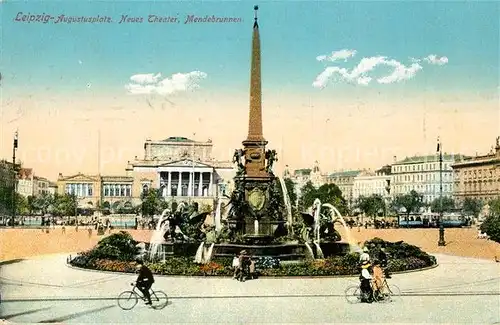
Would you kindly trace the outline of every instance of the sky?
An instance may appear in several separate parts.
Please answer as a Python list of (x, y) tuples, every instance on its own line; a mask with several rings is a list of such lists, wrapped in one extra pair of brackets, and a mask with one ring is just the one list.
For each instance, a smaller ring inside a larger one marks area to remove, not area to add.
[[(19, 147), (17, 155), (25, 167), (32, 167), (37, 175), (56, 179), (58, 174), (95, 173), (122, 175), (127, 162), (141, 156), (145, 138), (164, 139), (170, 136), (184, 136), (200, 141), (213, 140), (215, 158), (228, 161), (246, 137), (248, 120), (251, 42), (254, 7), (257, 3), (261, 37), (264, 134), (270, 148), (278, 150), (277, 170), (311, 167), (317, 159), (323, 172), (364, 168), (374, 169), (398, 159), (419, 154), (434, 154), (437, 136), (441, 138), (444, 151), (471, 155), (487, 153), (500, 133), (499, 90), (499, 3), (492, 1), (316, 1), (179, 1), (26, 1), (2, 0), (0, 6), (1, 47), (0, 51), (1, 95), (0, 157), (11, 159), (13, 133), (19, 131)], [(227, 20), (220, 22), (195, 22), (205, 18)]]

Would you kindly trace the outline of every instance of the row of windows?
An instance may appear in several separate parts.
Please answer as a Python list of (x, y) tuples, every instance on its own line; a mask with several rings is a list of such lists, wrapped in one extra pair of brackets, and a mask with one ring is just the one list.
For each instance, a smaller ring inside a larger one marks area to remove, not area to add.
[[(402, 172), (409, 172), (422, 171), (439, 170), (439, 163), (426, 163), (424, 164), (407, 165), (397, 166), (393, 166), (393, 172), (399, 173)], [(451, 163), (443, 163), (442, 168), (443, 170), (447, 170), (451, 169)]]
[(107, 197), (131, 197), (132, 195), (132, 185), (128, 184), (104, 184), (103, 186), (104, 196)]
[[(425, 184), (425, 187), (422, 183), (417, 185), (405, 185), (395, 186), (395, 192), (398, 193), (407, 193), (411, 191), (411, 190), (415, 190), (418, 192), (424, 192), (422, 191), (437, 193), (440, 189), (438, 184)], [(452, 184), (443, 184), (443, 191), (446, 192), (452, 192), (453, 188)]]
[[(413, 181), (411, 182), (420, 181), (439, 181), (440, 177), (440, 173), (434, 173), (432, 174), (425, 174), (403, 175), (398, 175), (394, 176), (396, 182), (408, 182)], [(442, 172), (443, 181), (451, 181), (452, 179), (452, 173), (446, 172)]]
[(65, 192), (69, 194), (75, 195), (81, 197), (93, 196), (93, 185), (89, 183), (69, 183), (71, 184), (66, 184)]
[[(463, 171), (463, 175), (466, 177), (493, 177), (493, 171), (490, 169), (481, 169), (477, 170), (467, 170)], [(457, 171), (457, 177), (461, 174), (459, 173), (461, 172)]]

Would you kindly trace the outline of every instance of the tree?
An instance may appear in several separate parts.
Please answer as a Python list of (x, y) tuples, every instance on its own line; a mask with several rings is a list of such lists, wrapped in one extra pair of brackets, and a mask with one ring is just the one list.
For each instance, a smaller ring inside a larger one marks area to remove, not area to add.
[(500, 214), (490, 214), (483, 222), (480, 227), (481, 232), (486, 233), (489, 237), (492, 240), (498, 243), (500, 243)]
[(13, 186), (16, 173), (21, 167), (19, 164), (14, 165), (4, 160), (0, 160), (0, 214), (10, 215), (12, 213), (13, 205), (13, 199), (12, 195), (14, 188)]
[(19, 215), (24, 215), (29, 211), (28, 202), (26, 197), (17, 193), (16, 194), (16, 214)]
[(454, 210), (455, 208), (455, 204), (454, 200), (450, 197), (445, 196), (441, 198), (439, 198), (439, 197), (433, 200), (430, 205), (432, 212), (439, 212), (437, 213), (445, 212), (449, 212)]
[(489, 205), (489, 211), (490, 215), (500, 216), (500, 198), (498, 198), (490, 201), (488, 205)]
[(380, 211), (385, 211), (386, 205), (385, 207), (385, 202), (382, 196), (378, 194), (374, 194), (372, 195), (367, 197), (363, 196), (359, 197), (357, 203), (357, 207), (368, 216), (375, 217), (379, 214)]
[(54, 215), (63, 216), (75, 216), (77, 211), (78, 200), (75, 194), (70, 194), (66, 193), (62, 195), (55, 194), (52, 205), (49, 205), (49, 208), (52, 207), (52, 211)]
[(395, 197), (393, 203), (393, 207), (397, 209), (405, 208), (407, 219), (411, 213), (415, 213), (419, 211), (421, 207), (425, 205), (423, 202), (423, 195), (420, 194), (413, 190), (409, 194), (399, 195)]
[(38, 210), (36, 204), (36, 197), (31, 195), (27, 197), (27, 206), (28, 214), (31, 215), (32, 215)]
[(156, 214), (160, 210), (161, 206), (161, 197), (159, 192), (158, 189), (152, 188), (147, 189), (149, 190), (144, 191), (141, 195), (142, 204), (141, 207), (141, 211), (143, 216), (152, 216)]
[(462, 210), (465, 214), (472, 215), (477, 218), (482, 209), (483, 205), (482, 201), (476, 198), (471, 198), (467, 197), (469, 198), (465, 198), (462, 206)]
[(36, 197), (35, 198), (33, 203), (34, 207), (34, 210), (41, 211), (43, 215), (47, 214), (49, 210), (54, 208), (55, 201), (55, 197), (49, 193), (42, 193), (42, 194)]
[(304, 186), (301, 191), (302, 195), (299, 201), (299, 205), (300, 209), (304, 210), (311, 206), (315, 199), (319, 199), (323, 203), (327, 203), (331, 204), (338, 209), (341, 214), (345, 214), (347, 210), (346, 200), (342, 197), (342, 193), (338, 186), (332, 183), (328, 184), (324, 184), (316, 189), (309, 180)]

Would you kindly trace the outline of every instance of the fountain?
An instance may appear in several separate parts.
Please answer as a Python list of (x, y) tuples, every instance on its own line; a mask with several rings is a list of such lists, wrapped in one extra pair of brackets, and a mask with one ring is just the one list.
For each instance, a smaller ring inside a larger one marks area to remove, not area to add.
[[(315, 199), (309, 213), (304, 212), (302, 213), (303, 227), (301, 234), (301, 238), (305, 243), (310, 248), (313, 243), (316, 253), (312, 256), (319, 259), (333, 255), (340, 255), (348, 253), (348, 244), (339, 242), (341, 239), (340, 235), (334, 228), (335, 214), (341, 215), (334, 206), (328, 203), (322, 204), (319, 199)], [(330, 218), (321, 212), (321, 207), (325, 207), (330, 208), (332, 215)]]
[(287, 222), (288, 230), (291, 231), (293, 220), (292, 213), (292, 209), (290, 199), (286, 185), (283, 177), (279, 177), (279, 180), (281, 187), (283, 198), (283, 202), (285, 205), (287, 213)]
[(357, 244), (357, 243), (352, 236), (350, 229), (346, 223), (345, 220), (337, 208), (336, 208), (332, 205), (328, 203), (324, 203), (323, 206), (329, 208), (332, 212), (332, 221), (334, 222), (337, 220), (334, 220), (335, 213), (343, 226), (346, 233), (347, 238), (350, 248), (350, 252), (362, 252), (362, 250)]
[[(273, 173), (273, 165), (277, 160), (277, 151), (266, 149), (267, 142), (263, 136), (261, 86), (261, 66), (260, 39), (256, 5), (253, 28), (250, 91), (250, 101), (248, 131), (247, 137), (242, 143), (242, 148), (235, 150), (233, 157), (237, 170), (234, 180), (234, 189), (229, 197), (230, 201), (225, 207), (227, 215), (222, 217), (222, 200), (218, 200), (215, 208), (214, 219), (214, 229), (208, 230), (204, 225), (205, 216), (209, 214), (199, 213), (191, 207), (184, 205), (168, 217), (168, 229), (163, 236), (168, 242), (160, 244), (165, 256), (173, 255), (194, 256), (196, 263), (205, 263), (213, 257), (231, 258), (245, 249), (250, 255), (271, 257), (281, 260), (302, 260), (309, 256), (314, 258), (314, 253), (321, 258), (345, 253), (344, 244), (338, 242), (340, 236), (334, 237), (333, 221), (326, 224), (326, 234), (322, 215), (320, 214), (321, 204), (319, 200), (315, 201), (316, 210), (312, 219), (311, 226), (304, 238), (304, 243), (293, 233), (291, 204), (284, 180)], [(158, 250), (155, 240), (152, 240), (151, 251), (153, 257)], [(309, 231), (312, 235), (312, 240), (309, 239)], [(155, 239), (162, 236), (154, 234)], [(158, 231), (162, 231), (164, 227), (160, 227)], [(170, 237), (165, 235), (170, 232)]]
[(163, 211), (158, 220), (158, 222), (150, 240), (150, 249), (149, 251), (151, 259), (158, 255), (158, 250), (161, 245), (165, 243), (164, 235), (167, 230), (169, 226), (169, 222), (166, 217), (166, 214), (170, 212), (168, 208)]
[(216, 211), (215, 209), (214, 219), (215, 229), (218, 233), (220, 231), (222, 227), (221, 222), (221, 218), (222, 202), (221, 198), (218, 198), (217, 202)]

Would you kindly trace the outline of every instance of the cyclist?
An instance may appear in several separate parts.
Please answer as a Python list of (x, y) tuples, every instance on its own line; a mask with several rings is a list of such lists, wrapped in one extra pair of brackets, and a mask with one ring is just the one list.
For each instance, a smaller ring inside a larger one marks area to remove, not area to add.
[(150, 269), (146, 266), (144, 264), (142, 260), (136, 260), (137, 265), (136, 266), (138, 273), (138, 277), (136, 281), (136, 285), (138, 289), (142, 292), (147, 301), (145, 305), (152, 305), (151, 299), (149, 291), (152, 286), (154, 282), (154, 278), (152, 273)]
[(380, 266), (381, 266), (384, 272), (385, 278), (390, 279), (391, 277), (388, 268), (388, 255), (385, 251), (384, 247), (380, 247), (378, 258), (380, 262)]
[(362, 295), (361, 303), (362, 302), (364, 302), (371, 303), (373, 298), (373, 292), (371, 284), (372, 277), (371, 273), (372, 271), (371, 264), (367, 261), (363, 261), (362, 264), (361, 268), (360, 283), (361, 281), (360, 287)]

